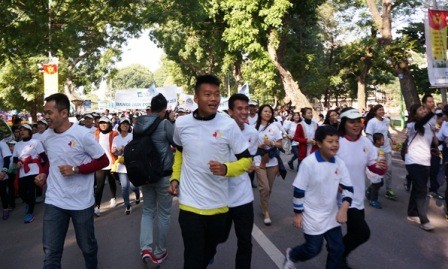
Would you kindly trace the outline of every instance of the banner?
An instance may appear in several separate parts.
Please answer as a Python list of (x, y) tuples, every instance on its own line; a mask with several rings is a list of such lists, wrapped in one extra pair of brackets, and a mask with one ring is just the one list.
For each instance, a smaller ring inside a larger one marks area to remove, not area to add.
[(44, 76), (44, 97), (46, 97), (53, 94), (58, 92), (58, 64), (52, 63), (42, 64)]
[(177, 105), (177, 97), (178, 87), (175, 85), (172, 85), (168, 86), (157, 88), (158, 92), (163, 94), (167, 100), (168, 102), (168, 109), (169, 109), (173, 110)]
[(134, 109), (138, 109), (145, 110), (147, 106), (149, 106), (151, 102), (152, 97), (158, 94), (158, 91), (154, 88), (156, 87), (152, 87), (148, 89), (137, 89), (117, 90), (115, 94), (115, 107), (117, 110)]
[(425, 23), (426, 50), (428, 66), (428, 75), (430, 83), (433, 86), (448, 87), (448, 78), (447, 55), (447, 11), (441, 10), (433, 10), (429, 9), (426, 15)]
[(250, 100), (249, 86), (247, 82), (239, 89), (238, 93), (239, 93), (246, 95)]

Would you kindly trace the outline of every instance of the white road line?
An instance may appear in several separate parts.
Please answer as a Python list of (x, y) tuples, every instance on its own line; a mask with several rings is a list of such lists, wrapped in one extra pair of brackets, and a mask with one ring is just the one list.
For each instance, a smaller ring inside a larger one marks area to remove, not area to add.
[(285, 257), (281, 251), (274, 245), (258, 227), (254, 224), (252, 232), (252, 235), (255, 240), (262, 248), (268, 255), (277, 266), (279, 268), (283, 268), (283, 264)]

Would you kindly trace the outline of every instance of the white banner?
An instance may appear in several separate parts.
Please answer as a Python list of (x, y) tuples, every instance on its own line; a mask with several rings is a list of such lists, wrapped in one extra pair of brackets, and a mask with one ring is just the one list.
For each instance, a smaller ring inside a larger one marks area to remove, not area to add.
[(247, 82), (238, 90), (238, 93), (246, 95), (250, 100), (250, 97), (249, 86)]
[(177, 105), (177, 95), (178, 87), (175, 85), (172, 85), (168, 86), (157, 88), (158, 92), (163, 94), (167, 100), (168, 102), (168, 109), (172, 109), (173, 110)]
[(150, 105), (152, 97), (158, 94), (158, 91), (152, 87), (148, 89), (135, 89), (117, 90), (115, 94), (115, 107), (117, 110), (134, 109), (140, 109), (144, 110), (148, 106)]
[(448, 75), (447, 52), (447, 11), (441, 10), (433, 10), (429, 9), (425, 17), (425, 30), (426, 50), (428, 66), (428, 75), (431, 86), (437, 86), (448, 87)]

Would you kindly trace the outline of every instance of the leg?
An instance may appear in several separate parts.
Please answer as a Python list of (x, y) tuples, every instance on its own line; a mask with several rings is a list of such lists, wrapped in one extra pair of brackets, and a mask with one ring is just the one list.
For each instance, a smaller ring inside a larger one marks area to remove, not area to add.
[(8, 209), (8, 205), (7, 188), (7, 184), (6, 180), (4, 181), (0, 181), (0, 194), (2, 206), (3, 209), (6, 210)]
[(156, 203), (156, 193), (153, 184), (146, 184), (141, 187), (144, 198), (143, 202), (142, 215), (140, 230), (140, 247), (141, 251), (148, 250), (152, 251), (153, 235), (155, 212), (157, 204)]
[(257, 177), (258, 183), (258, 187), (260, 194), (260, 199), (261, 209), (263, 214), (267, 213), (268, 215), (268, 203), (270, 191), (268, 178), (266, 169), (262, 169), (258, 167), (257, 167), (255, 171)]
[(71, 216), (75, 232), (77, 243), (83, 254), (85, 262), (85, 267), (88, 269), (96, 269), (98, 264), (97, 257), (97, 253), (98, 249), (97, 242), (94, 231), (94, 207), (92, 207), (82, 210), (73, 210), (69, 212)]
[[(235, 231), (237, 238), (237, 251), (235, 261), (235, 269), (251, 269), (252, 243), (252, 236), (251, 234), (254, 221), (253, 204), (251, 201), (250, 203), (233, 208), (230, 208), (229, 214), (231, 217), (229, 216), (228, 220), (233, 219), (235, 226)], [(231, 226), (231, 220), (230, 224), (229, 229)]]
[(421, 224), (429, 223), (429, 219), (427, 217), (427, 207), (426, 203), (428, 176), (429, 178), (429, 167), (424, 166), (415, 164), (410, 165), (405, 165), (412, 180), (412, 184), (408, 207), (408, 216), (419, 216)]
[(324, 235), (324, 237), (327, 242), (327, 250), (328, 254), (327, 258), (326, 267), (328, 269), (338, 269), (340, 266), (342, 259), (342, 258), (344, 251), (344, 246), (342, 236), (342, 231), (340, 226), (339, 226), (327, 231)]
[(437, 193), (440, 186), (438, 180), (438, 175), (440, 167), (440, 157), (433, 154), (431, 154), (430, 173), (430, 185), (429, 192)]
[(166, 241), (168, 233), (170, 223), (172, 202), (173, 198), (167, 191), (169, 187), (169, 177), (165, 177), (155, 184), (157, 208), (157, 223), (158, 231), (155, 243), (155, 249), (154, 253), (156, 257), (160, 257), (166, 250)]
[(130, 207), (129, 192), (129, 187), (130, 187), (128, 178), (126, 173), (117, 173), (120, 181), (122, 191), (122, 195), (126, 208)]
[(206, 216), (205, 240), (205, 255), (204, 266), (206, 267), (216, 254), (216, 249), (219, 243), (222, 241), (225, 236), (225, 224), (228, 217), (228, 212), (223, 214), (219, 214), (210, 216)]
[(387, 166), (387, 172), (385, 173), (383, 178), (384, 178), (386, 190), (388, 190), (392, 189), (391, 183), (392, 181), (392, 159), (391, 152), (387, 152), (389, 153), (385, 153), (386, 160)]
[(67, 211), (49, 204), (44, 204), (45, 208), (43, 220), (43, 248), (45, 255), (44, 264), (43, 269), (57, 268), (61, 268), (61, 261), (63, 250), (64, 243), (66, 235), (69, 225), (69, 221), (70, 217)]
[(109, 186), (111, 193), (112, 198), (116, 198), (116, 193), (117, 189), (116, 180), (115, 176), (109, 171), (111, 170), (105, 170), (107, 178), (108, 178)]
[(16, 191), (14, 186), (14, 182), (16, 175), (17, 174), (8, 174), (9, 179), (7, 180), (8, 190), (8, 204), (10, 208), (14, 209), (15, 207)]
[(105, 170), (99, 170), (95, 172), (96, 185), (95, 194), (95, 205), (99, 208), (101, 204), (102, 196), (105, 183), (105, 181), (106, 175)]
[(184, 245), (184, 269), (205, 269), (207, 265), (203, 263), (205, 263), (205, 236), (206, 222), (205, 220), (206, 216), (203, 216), (186, 211), (180, 209), (179, 216), (179, 222), (182, 234), (183, 241)]
[(295, 262), (302, 261), (302, 262), (310, 259), (316, 256), (321, 252), (323, 241), (323, 235), (312, 235), (304, 234), (304, 235), (306, 242), (303, 244), (292, 248), (289, 254), (291, 261)]
[(347, 229), (347, 234), (343, 238), (344, 245), (345, 247), (344, 258), (347, 258), (350, 253), (355, 249), (364, 243), (369, 240), (370, 234), (370, 230), (365, 220), (364, 216), (364, 210), (360, 210), (355, 208), (351, 208), (348, 210)]

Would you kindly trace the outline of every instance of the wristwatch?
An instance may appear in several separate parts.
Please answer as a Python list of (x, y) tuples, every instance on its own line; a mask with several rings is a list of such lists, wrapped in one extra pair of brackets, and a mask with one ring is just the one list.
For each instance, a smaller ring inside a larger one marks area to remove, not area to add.
[(76, 166), (72, 166), (72, 170), (74, 174), (77, 174), (78, 172), (78, 167)]

